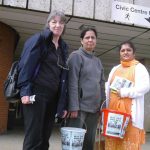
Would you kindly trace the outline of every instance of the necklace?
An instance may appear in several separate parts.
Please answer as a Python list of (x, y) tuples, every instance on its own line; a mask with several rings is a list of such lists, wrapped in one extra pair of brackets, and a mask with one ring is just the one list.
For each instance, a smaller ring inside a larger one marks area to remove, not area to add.
[(56, 48), (57, 51), (58, 46), (59, 46), (57, 41), (56, 43), (53, 39), (52, 41), (54, 44)]

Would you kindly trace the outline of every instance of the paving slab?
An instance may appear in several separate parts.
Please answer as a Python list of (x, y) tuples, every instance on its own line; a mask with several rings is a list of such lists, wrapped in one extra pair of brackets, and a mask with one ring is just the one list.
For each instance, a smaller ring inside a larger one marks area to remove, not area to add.
[[(24, 136), (23, 129), (18, 128), (16, 129), (15, 129), (7, 131), (7, 133), (3, 134), (0, 135), (0, 150), (22, 150), (22, 145)], [(50, 146), (49, 150), (61, 150), (61, 141), (60, 132), (60, 128), (56, 126), (54, 129), (54, 131), (50, 140)], [(142, 150), (150, 150), (150, 133), (147, 133), (146, 136), (146, 145), (145, 143), (142, 147)]]

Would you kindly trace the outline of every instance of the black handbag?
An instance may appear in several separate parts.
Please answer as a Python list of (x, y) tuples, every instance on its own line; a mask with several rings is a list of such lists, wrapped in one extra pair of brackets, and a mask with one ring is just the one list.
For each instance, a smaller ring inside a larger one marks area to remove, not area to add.
[[(14, 102), (19, 100), (20, 98), (20, 90), (17, 86), (18, 78), (20, 69), (22, 69), (24, 62), (27, 58), (34, 47), (32, 46), (29, 48), (24, 47), (23, 52), (21, 55), (20, 60), (18, 61), (13, 62), (13, 63), (6, 79), (4, 83), (4, 89), (3, 87), (5, 99), (9, 102)], [(38, 63), (34, 72), (33, 71), (33, 76), (31, 76), (31, 80), (33, 80), (35, 79), (40, 67), (41, 62), (46, 58), (48, 53), (47, 48), (46, 46), (44, 36), (42, 31), (41, 34), (39, 36), (40, 40), (39, 41), (42, 42), (43, 42), (42, 44), (37, 41), (39, 40), (37, 40), (35, 44), (36, 46), (40, 46), (40, 49), (42, 49), (42, 54), (40, 59)], [(33, 45), (32, 40), (28, 41), (26, 41), (30, 46), (30, 44)], [(36, 49), (39, 50), (39, 48)]]
[(15, 102), (19, 100), (20, 98), (19, 92), (20, 92), (19, 88), (17, 88), (18, 74), (19, 74), (18, 69), (18, 61), (17, 61), (13, 62), (13, 63), (6, 79), (4, 83), (4, 89), (3, 87), (4, 91), (4, 95), (7, 101), (10, 102)]

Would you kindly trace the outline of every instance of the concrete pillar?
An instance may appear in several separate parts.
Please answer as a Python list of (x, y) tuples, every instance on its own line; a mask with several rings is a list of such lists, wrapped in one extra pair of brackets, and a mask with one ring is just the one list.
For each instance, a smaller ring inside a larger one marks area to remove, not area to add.
[[(144, 112), (144, 116), (145, 118), (144, 123), (144, 127), (146, 131), (146, 132), (150, 132), (150, 114), (149, 116), (150, 112), (150, 92), (149, 92), (145, 95), (145, 99)], [(144, 61), (144, 65), (145, 65), (150, 75), (150, 59), (145, 59)]]

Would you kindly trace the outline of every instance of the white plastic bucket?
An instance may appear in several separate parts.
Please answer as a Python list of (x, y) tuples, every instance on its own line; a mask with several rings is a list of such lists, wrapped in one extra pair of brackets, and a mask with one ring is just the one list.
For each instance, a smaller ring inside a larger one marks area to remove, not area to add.
[(85, 129), (72, 127), (62, 127), (61, 130), (61, 136), (62, 146), (62, 150), (82, 150), (82, 149), (84, 138), (86, 131)]

